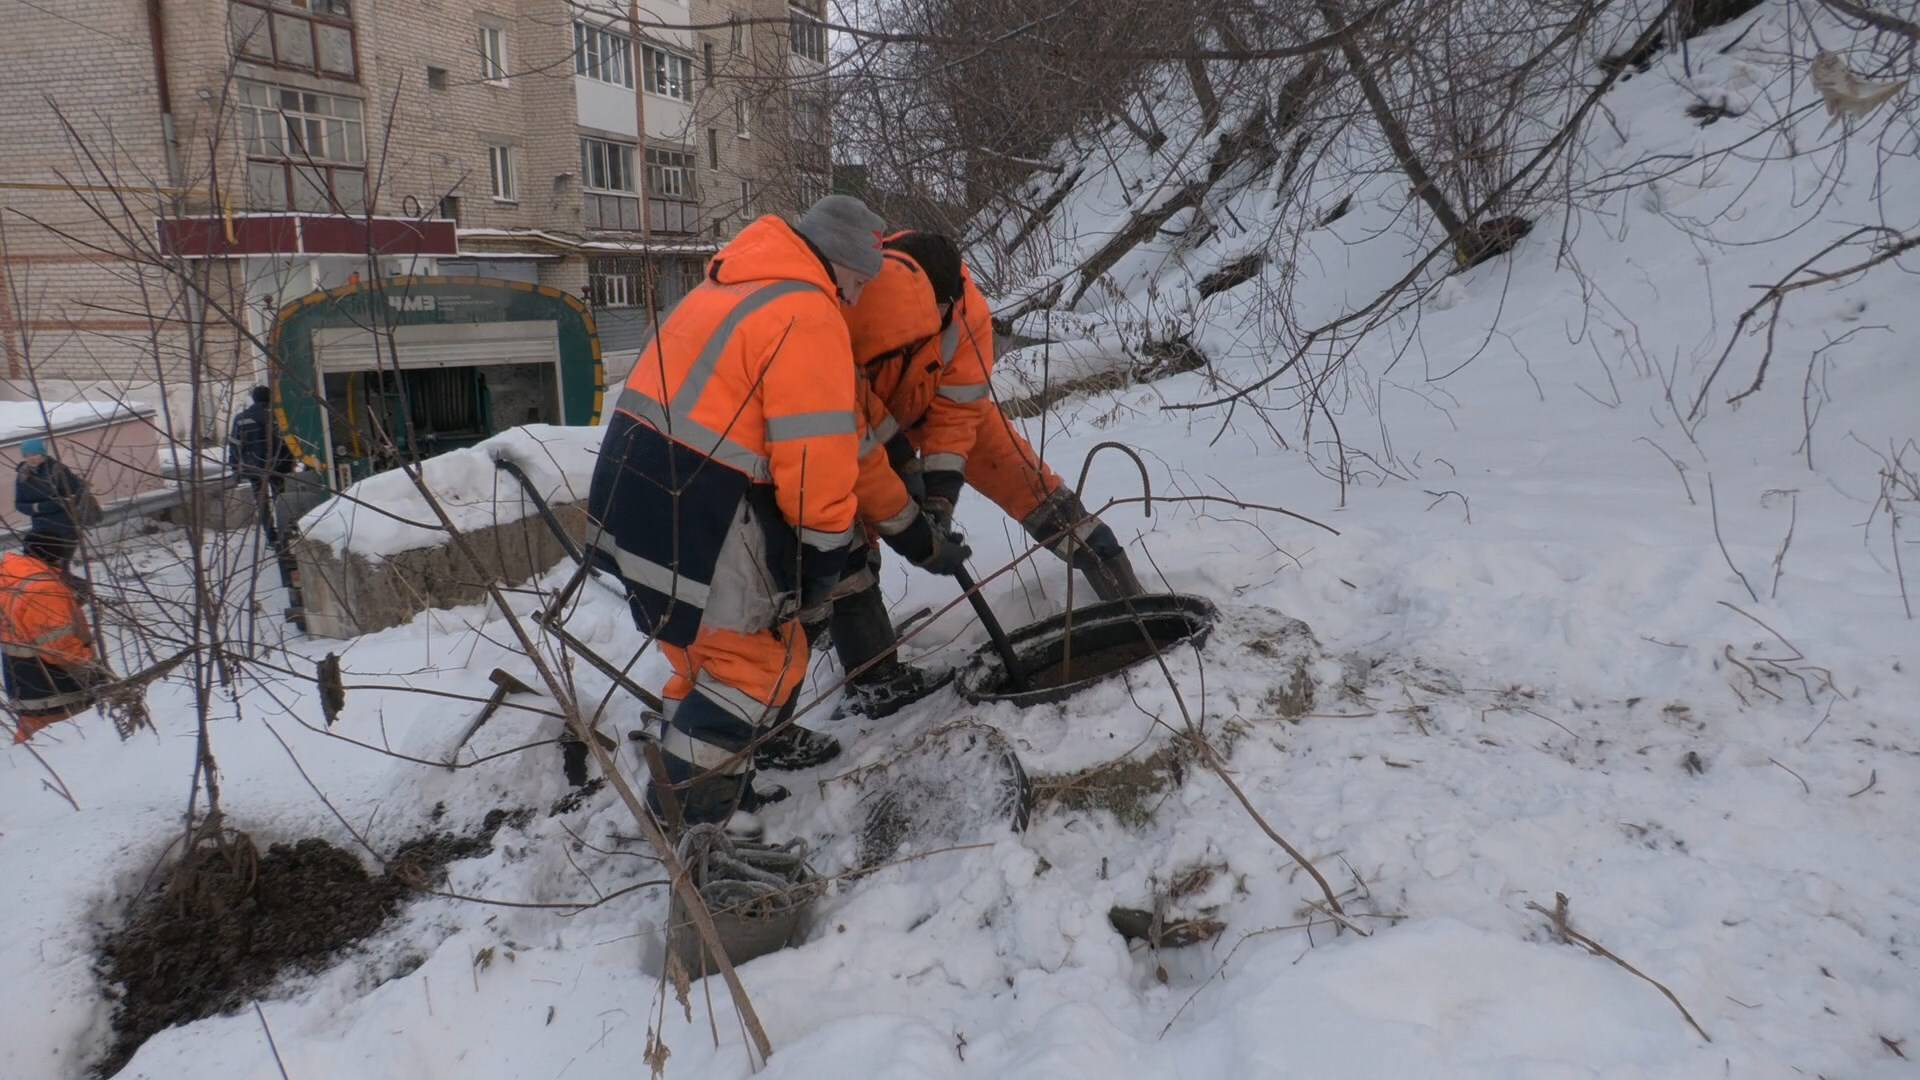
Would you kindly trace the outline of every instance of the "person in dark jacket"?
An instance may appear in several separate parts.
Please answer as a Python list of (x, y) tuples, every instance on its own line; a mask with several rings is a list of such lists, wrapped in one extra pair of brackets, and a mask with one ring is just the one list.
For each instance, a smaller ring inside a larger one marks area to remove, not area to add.
[(267, 386), (255, 386), (251, 394), (251, 404), (234, 416), (229, 430), (227, 458), (229, 463), (252, 487), (257, 514), (268, 543), (277, 545), (278, 537), (272, 514), (273, 497), (278, 494), (291, 467), (291, 459), (279, 437), (270, 408), (271, 393)]
[(70, 556), (81, 540), (81, 529), (77, 517), (77, 509), (88, 492), (87, 484), (67, 466), (53, 457), (44, 438), (32, 438), (21, 444), (22, 461), (17, 468), (14, 501), (16, 511), (30, 518), (30, 531), (46, 538), (51, 543), (65, 543)]

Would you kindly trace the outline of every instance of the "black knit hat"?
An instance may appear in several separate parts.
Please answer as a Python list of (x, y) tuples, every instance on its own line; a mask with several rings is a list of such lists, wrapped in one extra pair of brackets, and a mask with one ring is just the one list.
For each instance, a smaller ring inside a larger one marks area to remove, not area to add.
[(960, 252), (949, 238), (938, 233), (922, 231), (907, 231), (889, 238), (883, 243), (886, 248), (903, 253), (911, 257), (927, 275), (934, 292), (936, 303), (954, 303), (961, 298), (963, 292)]
[(266, 404), (271, 400), (271, 393), (268, 387), (264, 385), (256, 385), (251, 392), (251, 398), (255, 403)]

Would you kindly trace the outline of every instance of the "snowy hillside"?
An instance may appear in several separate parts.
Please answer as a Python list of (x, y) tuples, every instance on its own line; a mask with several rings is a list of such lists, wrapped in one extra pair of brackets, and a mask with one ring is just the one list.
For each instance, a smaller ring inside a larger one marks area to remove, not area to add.
[[(1391, 166), (1315, 173), (1293, 203), (1347, 210), (1320, 229), (1286, 235), (1270, 177), (1220, 187), (1199, 240), (1177, 219), (1126, 254), (1079, 301), (1021, 315), (1030, 345), (1001, 362), (998, 395), (1053, 402), (1021, 426), (1071, 484), (1095, 443), (1116, 439), (1141, 453), (1155, 499), (1107, 513), (1145, 576), (1214, 601), (1223, 617), (1207, 644), (1056, 705), (971, 707), (945, 691), (871, 730), (837, 729), (849, 755), (813, 773), (779, 775), (794, 797), (764, 815), (774, 839), (803, 838), (832, 884), (803, 943), (740, 968), (775, 1054), (755, 1062), (719, 978), (694, 985), (684, 1006), (658, 974), (665, 892), (625, 809), (608, 789), (571, 804), (552, 745), (448, 771), (439, 762), (500, 667), (534, 681), (497, 610), (443, 611), (340, 646), (347, 704), (329, 731), (310, 682), (264, 681), (212, 730), (231, 822), (266, 845), (311, 836), (386, 853), (429, 830), (469, 833), (493, 810), (529, 810), (337, 964), (283, 978), (252, 1007), (159, 1032), (127, 1064), (123, 1077), (280, 1076), (371, 1078), (635, 1077), (662, 1043), (667, 1077), (859, 1077), (1906, 1077), (1920, 1048), (1920, 633), (1904, 594), (1919, 588), (1920, 307), (1901, 264), (1791, 293), (1772, 333), (1736, 333), (1740, 314), (1770, 286), (1863, 222), (1907, 230), (1920, 212), (1911, 155), (1873, 169), (1883, 124), (1831, 128), (1784, 46), (1810, 32), (1801, 7), (1778, 3), (1709, 33), (1614, 88), (1578, 170), (1582, 184), (1620, 190), (1571, 217), (1541, 220), (1511, 254), (1446, 277), (1441, 261), (1357, 343), (1347, 337), (1227, 406), (1306, 344), (1309, 331), (1374, 301), (1436, 242)], [(154, 689), (159, 735), (121, 744), (96, 716), (55, 728), (33, 744), (76, 793), (79, 813), (41, 788), (42, 764), (14, 749), (0, 793), (0, 866), (12, 890), (12, 927), (0, 945), (0, 1076), (79, 1078), (105, 1045), (111, 1007), (92, 964), (95, 945), (175, 834), (193, 756), (191, 686)], [(1003, 730), (1042, 794), (1028, 831), (983, 830), (855, 878), (861, 766), (889, 763), (929, 731), (966, 718)], [(1050, 213), (1032, 259), (996, 299), (1009, 311), (1104, 245), (1166, 164), (1122, 142), (1060, 169), (1081, 179)], [(883, 580), (897, 613), (939, 611), (907, 648), (931, 664), (959, 663), (986, 638), (950, 585), (887, 562)], [(1045, 554), (996, 579), (985, 594), (1009, 625), (1061, 610), (1067, 575)], [(1114, 932), (1114, 906), (1222, 924), (1211, 942), (1153, 951)], [(958, 507), (982, 579), (1028, 546), (1018, 529), (971, 492)], [(623, 601), (589, 584), (568, 627), (623, 662), (636, 642)], [(473, 738), (468, 761), (557, 735), (557, 719), (508, 709)], [(639, 706), (585, 667), (575, 677), (611, 733), (638, 726)], [(1089, 469), (1088, 504), (1140, 495), (1132, 464), (1103, 451)], [(1267, 828), (1306, 853), (1339, 894), (1347, 930)], [(1200, 298), (1199, 281), (1258, 252), (1257, 279)], [(1156, 362), (1141, 345), (1185, 333), (1205, 364)], [(1747, 142), (1790, 112), (1797, 154)], [(1223, 758), (1258, 819), (1205, 764), (1194, 733)], [(1558, 936), (1557, 893), (1571, 928), (1644, 975)], [(836, 664), (816, 658), (805, 702), (839, 682)], [(1355, 167), (1379, 153), (1359, 126), (1342, 152)], [(1814, 16), (1826, 49), (1852, 39), (1833, 18)], [(657, 687), (666, 667), (650, 650), (631, 673)], [(1705, 126), (1684, 110), (1704, 99), (1732, 113)], [(1765, 384), (1734, 408), (1725, 401), (1751, 384), (1770, 341)], [(1733, 342), (1697, 423), (1693, 399)], [(1153, 378), (1059, 385), (1121, 368)], [(1873, 255), (1858, 245), (1830, 257), (1834, 269)], [(134, 566), (166, 578), (166, 550)], [(832, 695), (801, 720), (825, 728)], [(543, 599), (510, 593), (523, 616)]]

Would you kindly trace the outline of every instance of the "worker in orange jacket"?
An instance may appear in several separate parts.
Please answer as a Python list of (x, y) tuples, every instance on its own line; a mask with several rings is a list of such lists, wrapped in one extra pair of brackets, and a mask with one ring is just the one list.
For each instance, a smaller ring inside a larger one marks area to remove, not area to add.
[[(649, 801), (662, 814), (676, 801), (687, 823), (722, 822), (751, 831), (733, 816), (766, 800), (751, 787), (757, 748), (790, 715), (809, 656), (804, 622), (824, 623), (856, 529), (859, 400), (843, 311), (879, 269), (881, 220), (856, 199), (829, 195), (791, 226), (771, 215), (752, 222), (708, 263), (705, 280), (677, 305), (638, 357), (608, 426), (588, 497), (596, 563), (623, 578), (636, 626), (656, 638), (673, 671), (662, 694), (667, 714), (662, 741), (669, 790), (650, 780)], [(932, 572), (952, 574), (969, 554), (963, 544), (945, 542), (916, 511), (918, 525), (891, 538), (897, 551)], [(786, 724), (788, 739), (805, 735)]]
[[(871, 521), (909, 497), (935, 518), (935, 532), (950, 533), (954, 505), (965, 485), (975, 488), (1017, 521), (1032, 536), (1088, 577), (1096, 596), (1108, 601), (1145, 591), (1111, 528), (1093, 517), (992, 401), (990, 384), (994, 353), (991, 311), (950, 239), (932, 232), (904, 231), (885, 237), (882, 268), (847, 315), (853, 350), (870, 394), (871, 440), (884, 445), (886, 459), (903, 482), (901, 494), (876, 496), (882, 501), (869, 515), (867, 491), (885, 492), (885, 484), (863, 476), (862, 517)], [(872, 548), (865, 563), (856, 559), (835, 600), (830, 632), (844, 670), (867, 669), (848, 680), (853, 706), (871, 717), (884, 717), (937, 688), (941, 681), (900, 662), (891, 650), (896, 637), (874, 571), (878, 553)]]
[(92, 635), (77, 594), (64, 570), (70, 545), (65, 538), (32, 532), (25, 537), (24, 550), (0, 556), (0, 666), (7, 694), (18, 718), (13, 742), (24, 743), (40, 730), (92, 707), (100, 675)]

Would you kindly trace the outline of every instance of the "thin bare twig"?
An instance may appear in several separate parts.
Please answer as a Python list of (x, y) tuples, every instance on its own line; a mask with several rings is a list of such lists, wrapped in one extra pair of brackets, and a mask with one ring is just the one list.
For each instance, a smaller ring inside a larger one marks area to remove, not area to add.
[(1757, 594), (1744, 574), (1733, 561), (1722, 537), (1717, 512), (1717, 506), (1712, 475), (1708, 473), (1708, 481), (1711, 513), (1715, 538), (1726, 562), (1740, 580), (1753, 602), (1758, 603)]
[(1805, 794), (1810, 795), (1812, 790), (1803, 777), (1792, 769), (1771, 756), (1769, 760), (1772, 764), (1786, 772), (1800, 782)]
[(1675, 458), (1661, 446), (1646, 436), (1641, 436), (1634, 441), (1645, 442), (1666, 458), (1676, 471), (1681, 479), (1690, 505), (1697, 505), (1697, 501), (1692, 493), (1685, 465)]
[(1569, 902), (1564, 893), (1556, 893), (1556, 910), (1551, 911), (1532, 901), (1528, 901), (1527, 907), (1547, 917), (1553, 925), (1556, 934), (1565, 939), (1570, 939), (1586, 948), (1591, 954), (1607, 958), (1659, 990), (1680, 1012), (1692, 1028), (1709, 1044), (1713, 1041), (1671, 990), (1589, 937), (1571, 928), (1568, 917)]
[(276, 1042), (259, 1003), (255, 1001), (254, 1008), (268, 1043), (269, 1047), (282, 1080), (290, 1080), (289, 1074), (278, 1050)]

